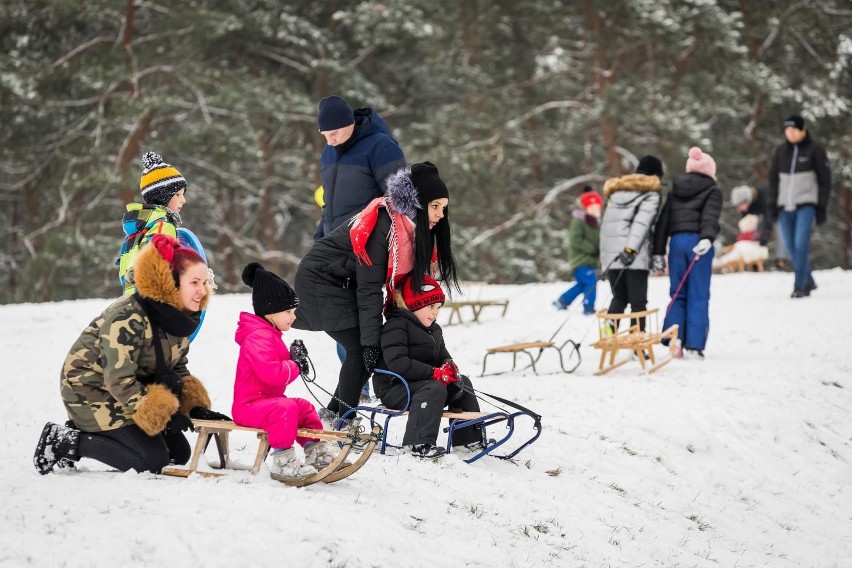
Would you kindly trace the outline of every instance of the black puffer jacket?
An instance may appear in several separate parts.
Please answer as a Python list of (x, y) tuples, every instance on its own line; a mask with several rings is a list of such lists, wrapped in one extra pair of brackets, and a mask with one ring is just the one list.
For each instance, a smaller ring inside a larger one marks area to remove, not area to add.
[(676, 177), (673, 182), (673, 187), (667, 198), (655, 227), (653, 254), (658, 255), (665, 254), (668, 238), (678, 232), (696, 233), (711, 241), (715, 240), (720, 230), (719, 221), (723, 199), (722, 192), (711, 177), (697, 173), (686, 173)]
[[(383, 359), (378, 366), (403, 376), (409, 382), (431, 380), (434, 368), (439, 367), (446, 361), (451, 359), (444, 342), (441, 328), (436, 322), (427, 328), (420, 323), (411, 311), (395, 308), (388, 312), (387, 321), (382, 329), (381, 340)], [(379, 398), (396, 380), (387, 375), (376, 373), (373, 380), (374, 390)]]
[(366, 251), (372, 263), (368, 265), (358, 262), (354, 253), (348, 224), (342, 225), (324, 238), (317, 241), (300, 262), (294, 281), (294, 288), (300, 302), (296, 312), (295, 328), (316, 331), (338, 331), (360, 327), (362, 345), (379, 345), (383, 316), (383, 294), (388, 266), (388, 237), (391, 226), (390, 216), (384, 208), (380, 208), (376, 225), (367, 242)]

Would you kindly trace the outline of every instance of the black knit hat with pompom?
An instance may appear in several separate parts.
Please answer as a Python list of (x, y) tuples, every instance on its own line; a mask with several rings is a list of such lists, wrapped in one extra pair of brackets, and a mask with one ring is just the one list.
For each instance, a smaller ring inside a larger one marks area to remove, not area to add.
[(252, 288), (252, 299), (255, 315), (262, 316), (278, 313), (296, 308), (299, 304), (299, 300), (291, 286), (284, 280), (275, 274), (266, 270), (258, 263), (252, 262), (245, 266), (242, 272), (242, 279), (244, 283)]

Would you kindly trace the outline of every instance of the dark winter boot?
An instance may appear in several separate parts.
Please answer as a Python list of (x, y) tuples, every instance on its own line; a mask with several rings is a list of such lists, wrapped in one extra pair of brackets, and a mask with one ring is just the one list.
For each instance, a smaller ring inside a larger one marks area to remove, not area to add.
[(75, 462), (80, 458), (78, 450), (80, 431), (53, 423), (47, 423), (44, 427), (37, 445), (33, 461), (35, 467), (39, 473), (43, 475), (51, 472), (60, 460)]

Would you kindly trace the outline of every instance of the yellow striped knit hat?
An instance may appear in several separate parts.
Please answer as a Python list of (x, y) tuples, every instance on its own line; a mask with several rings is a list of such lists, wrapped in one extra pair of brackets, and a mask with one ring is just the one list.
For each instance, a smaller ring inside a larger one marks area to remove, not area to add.
[(155, 152), (146, 152), (141, 160), (143, 171), (140, 181), (140, 189), (145, 203), (166, 206), (174, 195), (181, 189), (186, 189), (187, 184), (185, 179), (176, 168), (169, 164), (164, 162), (161, 156)]

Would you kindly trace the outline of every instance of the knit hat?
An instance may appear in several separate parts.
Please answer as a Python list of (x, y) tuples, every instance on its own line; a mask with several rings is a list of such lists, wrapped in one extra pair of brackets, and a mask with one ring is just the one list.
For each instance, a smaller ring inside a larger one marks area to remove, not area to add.
[(287, 282), (275, 274), (266, 270), (258, 263), (252, 262), (245, 266), (242, 273), (242, 279), (244, 283), (252, 288), (252, 301), (254, 309), (256, 315), (261, 316), (277, 313), (296, 308), (300, 302), (295, 292)]
[(588, 191), (581, 194), (578, 199), (582, 207), (585, 209), (595, 204), (602, 206), (603, 205), (603, 201), (601, 197), (597, 192), (593, 191)]
[(448, 188), (440, 176), (437, 167), (431, 162), (425, 161), (425, 162), (413, 164), (410, 169), (410, 177), (413, 185), (417, 192), (417, 197), (421, 208), (425, 209), (429, 202), (442, 198), (449, 198)]
[(342, 98), (335, 95), (324, 97), (320, 102), (317, 119), (319, 131), (322, 132), (336, 130), (354, 124), (354, 116), (353, 111), (349, 104)]
[(744, 203), (751, 204), (753, 197), (752, 188), (746, 185), (741, 185), (733, 188), (731, 192), (731, 204), (736, 207)]
[(638, 164), (635, 171), (636, 174), (653, 175), (662, 178), (663, 176), (663, 166), (661, 161), (657, 157), (650, 155), (642, 157)]
[(445, 294), (437, 281), (427, 274), (423, 278), (423, 282), (419, 290), (412, 290), (412, 276), (407, 276), (401, 286), (403, 300), (407, 308), (413, 312), (430, 305), (438, 303), (443, 304), (445, 301)]
[(716, 180), (716, 163), (710, 155), (705, 153), (698, 147), (691, 147), (688, 153), (688, 158), (686, 164), (686, 173), (698, 173), (706, 175)]
[(151, 204), (166, 206), (174, 195), (179, 191), (187, 188), (186, 180), (172, 165), (164, 163), (162, 157), (155, 152), (146, 152), (141, 159), (143, 170), (140, 182), (140, 188), (144, 202)]
[(783, 124), (784, 128), (790, 127), (794, 127), (800, 130), (804, 130), (805, 121), (803, 117), (797, 114), (793, 114), (785, 119)]

